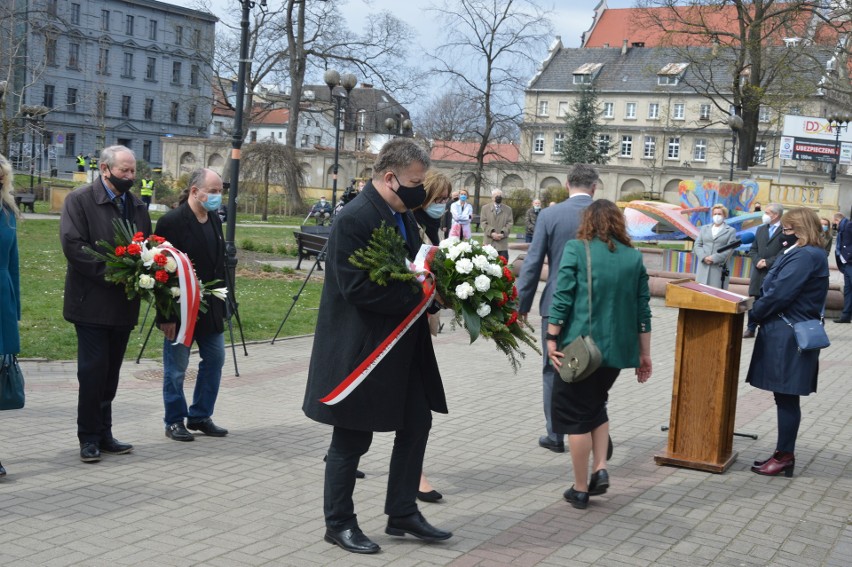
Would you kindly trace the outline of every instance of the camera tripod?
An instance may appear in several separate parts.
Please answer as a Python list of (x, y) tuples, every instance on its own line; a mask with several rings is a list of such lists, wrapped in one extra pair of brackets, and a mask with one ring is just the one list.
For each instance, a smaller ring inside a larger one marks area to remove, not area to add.
[(292, 298), (292, 302), (277, 331), (270, 344), (274, 344), (277, 338), (306, 286), (312, 274), (319, 266), (320, 262), (325, 260), (328, 243), (328, 239), (320, 251), (315, 261), (308, 272), (299, 289)]

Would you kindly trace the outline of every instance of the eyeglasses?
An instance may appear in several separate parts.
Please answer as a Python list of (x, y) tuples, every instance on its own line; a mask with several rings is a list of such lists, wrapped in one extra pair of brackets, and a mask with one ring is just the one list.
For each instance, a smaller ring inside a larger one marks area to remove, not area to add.
[(793, 233), (794, 231), (794, 229), (790, 227), (782, 227), (782, 232), (785, 233)]
[(439, 204), (445, 204), (449, 202), (449, 197), (447, 196), (441, 198), (435, 199), (434, 203)]

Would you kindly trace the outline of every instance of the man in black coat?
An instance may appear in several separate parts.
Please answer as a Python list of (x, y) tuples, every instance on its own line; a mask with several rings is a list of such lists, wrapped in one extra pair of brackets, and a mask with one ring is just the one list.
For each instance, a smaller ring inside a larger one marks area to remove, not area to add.
[(368, 451), (375, 431), (395, 431), (396, 437), (390, 463), (385, 512), (389, 517), (386, 533), (394, 535), (410, 534), (428, 542), (449, 539), (453, 534), (431, 526), (418, 510), (415, 500), (433, 411), (447, 413), (445, 395), (430, 337), (426, 314), (422, 313), (391, 348), (371, 365), (367, 362), (406, 317), (424, 304), (424, 294), (406, 283), (394, 282), (384, 287), (371, 281), (367, 271), (355, 267), (348, 261), (356, 250), (366, 248), (374, 230), (383, 224), (399, 228), (412, 259), (421, 245), (417, 225), (409, 209), (420, 205), (426, 196), (423, 184), (430, 161), (428, 152), (410, 139), (398, 138), (387, 143), (378, 154), (370, 184), (336, 217), (328, 243), (325, 282), (323, 287), (303, 408), (309, 418), (334, 427), (327, 455), (324, 492), (325, 540), (353, 553), (377, 553), (381, 549), (358, 528), (352, 496), (360, 457)]
[(833, 320), (837, 323), (848, 323), (852, 322), (852, 222), (848, 219), (844, 217), (842, 213), (835, 213), (834, 220), (837, 225), (837, 230), (835, 250), (835, 258), (837, 267), (844, 277), (844, 286), (843, 290), (844, 302), (843, 309), (839, 318)]
[[(229, 431), (214, 424), (212, 417), (218, 394), (225, 357), (224, 334), (224, 301), (209, 294), (206, 298), (207, 312), (199, 312), (192, 340), (198, 345), (200, 357), (192, 404), (188, 409), (183, 386), (189, 360), (190, 348), (181, 343), (175, 344), (179, 314), (167, 320), (158, 314), (157, 322), (164, 335), (163, 355), (165, 423), (165, 436), (177, 441), (193, 441), (195, 436), (187, 430), (194, 430), (215, 437), (224, 437)], [(223, 185), (221, 177), (210, 169), (197, 169), (191, 173), (187, 190), (182, 194), (179, 206), (166, 214), (157, 222), (156, 233), (190, 258), (200, 281), (206, 283), (225, 279), (225, 247), (221, 224), (217, 211), (221, 204)]]
[(135, 180), (136, 162), (133, 152), (124, 146), (111, 146), (104, 149), (100, 158), (100, 176), (91, 183), (76, 189), (65, 198), (60, 222), (60, 240), (67, 263), (63, 313), (64, 318), (75, 325), (78, 343), (78, 380), (79, 384), (77, 425), (81, 461), (93, 463), (101, 460), (101, 453), (124, 454), (132, 451), (133, 445), (116, 440), (112, 434), (112, 402), (116, 394), (121, 366), (130, 334), (138, 320), (140, 299), (128, 300), (123, 287), (104, 280), (105, 263), (86, 253), (85, 248), (99, 249), (96, 244), (99, 240), (115, 243), (114, 219), (123, 218), (131, 223), (146, 236), (152, 231), (146, 204), (129, 192)]
[[(775, 262), (782, 250), (781, 217), (783, 213), (783, 206), (777, 203), (770, 203), (765, 209), (763, 217), (763, 224), (756, 230), (755, 239), (750, 248), (749, 255), (752, 261), (752, 267), (750, 275), (749, 294), (756, 299), (762, 296), (761, 290), (762, 284), (766, 275)], [(757, 322), (749, 309), (747, 327), (743, 335), (744, 338), (754, 338), (757, 326)]]

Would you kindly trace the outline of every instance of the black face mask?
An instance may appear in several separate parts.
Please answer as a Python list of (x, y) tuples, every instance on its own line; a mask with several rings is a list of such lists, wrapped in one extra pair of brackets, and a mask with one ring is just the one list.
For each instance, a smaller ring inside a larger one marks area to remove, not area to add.
[(453, 197), (451, 202), (457, 202), (459, 199), (459, 197)]
[(497, 204), (501, 204), (503, 199), (502, 196), (496, 196), (494, 199), (495, 203)]
[(426, 191), (422, 183), (416, 186), (412, 187), (405, 186), (401, 184), (396, 174), (393, 174), (399, 184), (399, 188), (395, 192), (407, 209), (413, 209), (421, 205), (426, 197)]
[(131, 179), (129, 180), (116, 177), (111, 171), (111, 169), (107, 166), (110, 175), (107, 179), (112, 185), (119, 194), (125, 193), (131, 189), (135, 181), (136, 180)]
[(794, 234), (784, 234), (782, 238), (782, 242), (781, 243), (783, 248), (786, 249), (792, 246), (797, 243), (798, 237)]

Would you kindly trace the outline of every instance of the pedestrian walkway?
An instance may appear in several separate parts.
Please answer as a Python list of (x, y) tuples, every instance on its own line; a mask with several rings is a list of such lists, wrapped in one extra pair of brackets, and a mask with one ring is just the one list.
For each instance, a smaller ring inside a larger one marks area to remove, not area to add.
[[(157, 361), (126, 362), (114, 409), (116, 438), (136, 445), (132, 455), (105, 457), (99, 464), (80, 463), (75, 431), (76, 365), (72, 362), (23, 362), (28, 391), (26, 409), (0, 413), (0, 458), (10, 474), (0, 481), (0, 566), (237, 566), (248, 565), (293, 566), (351, 565), (442, 566), (538, 565), (551, 566), (848, 566), (852, 557), (852, 382), (849, 378), (851, 325), (827, 324), (833, 345), (823, 353), (819, 393), (803, 399), (803, 419), (793, 479), (756, 476), (748, 470), (752, 460), (770, 454), (775, 444), (775, 411), (771, 394), (740, 384), (736, 429), (758, 434), (760, 439), (734, 438), (739, 460), (723, 475), (654, 465), (653, 454), (665, 446), (672, 381), (676, 312), (653, 299), (653, 376), (649, 384), (638, 384), (630, 371), (624, 371), (613, 389), (609, 407), (615, 452), (609, 468), (613, 486), (582, 512), (563, 502), (562, 493), (572, 483), (570, 456), (542, 450), (536, 443), (542, 429), (540, 357), (531, 352), (517, 376), (493, 345), (480, 339), (471, 346), (465, 333), (447, 324), (434, 343), (445, 382), (451, 414), (435, 416), (424, 470), (444, 498), (441, 503), (419, 505), (429, 522), (455, 533), (447, 543), (431, 544), (384, 535), (383, 505), (392, 435), (379, 433), (360, 466), (368, 478), (358, 481), (355, 496), (360, 525), (384, 550), (377, 556), (353, 556), (323, 541), (322, 498), (323, 460), (331, 429), (306, 419), (300, 410), (312, 343), (311, 335), (249, 346), (249, 356), (239, 355), (240, 377), (234, 377), (232, 360), (227, 360), (215, 419), (232, 433), (223, 439), (200, 436), (192, 443), (177, 443), (164, 437)], [(743, 345), (741, 383), (750, 358), (753, 340)]]

